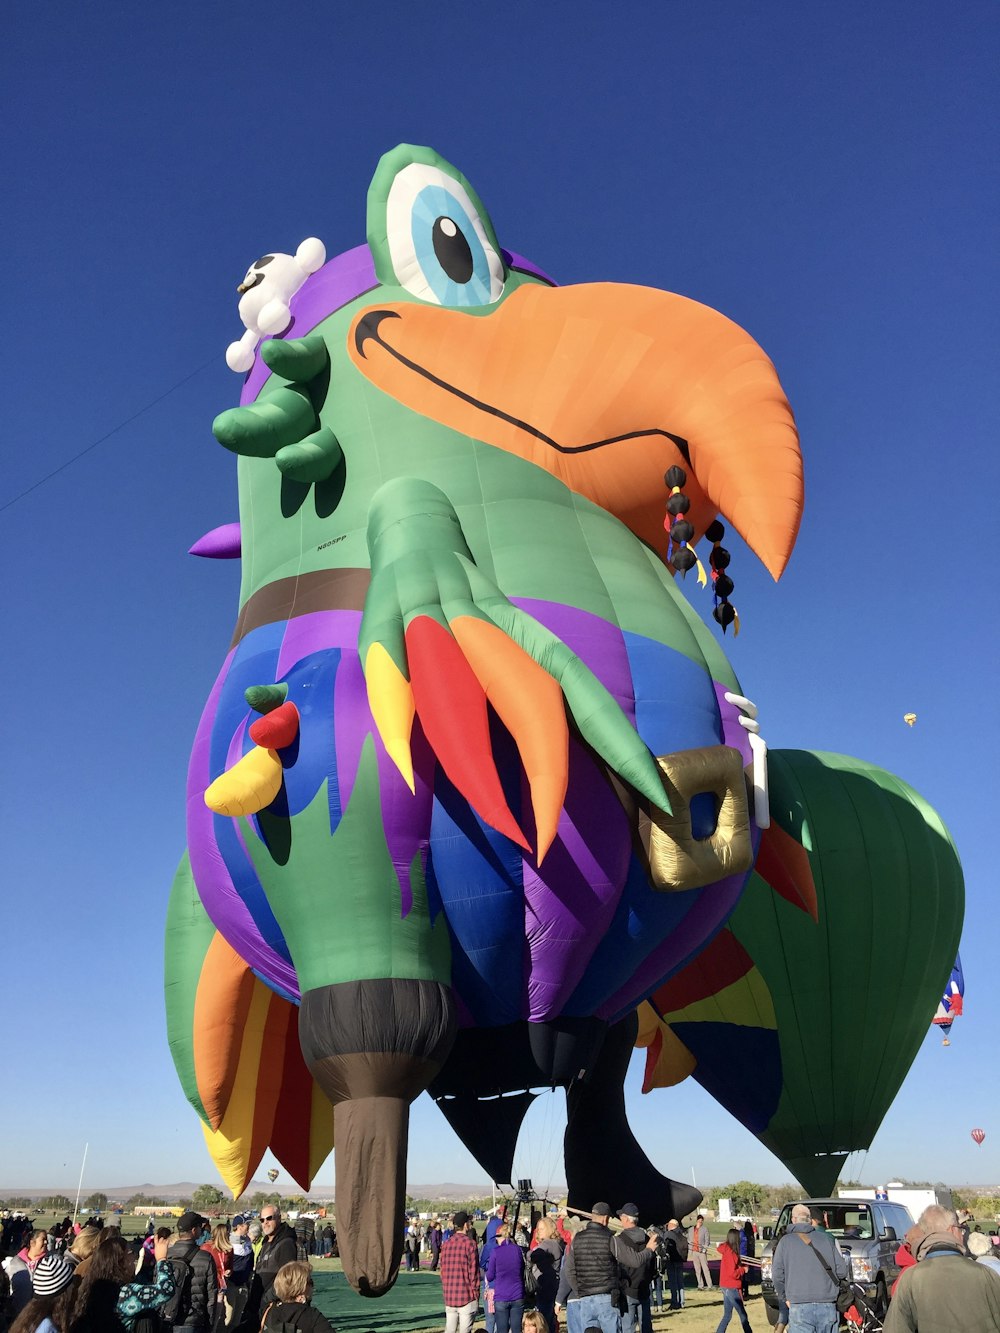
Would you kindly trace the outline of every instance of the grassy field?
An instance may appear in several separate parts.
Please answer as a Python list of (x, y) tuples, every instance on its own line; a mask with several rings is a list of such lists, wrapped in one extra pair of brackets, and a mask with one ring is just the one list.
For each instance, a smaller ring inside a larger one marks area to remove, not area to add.
[[(437, 1333), (444, 1328), (440, 1281), (436, 1274), (428, 1272), (412, 1273), (402, 1272), (392, 1291), (376, 1302), (359, 1296), (350, 1288), (342, 1274), (333, 1267), (338, 1261), (312, 1260), (316, 1275), (315, 1305), (326, 1315), (338, 1333), (414, 1333), (418, 1330), (429, 1330)], [(713, 1333), (722, 1315), (722, 1297), (717, 1287), (710, 1291), (688, 1290), (685, 1295), (686, 1305), (682, 1311), (653, 1312), (654, 1333)], [(763, 1304), (758, 1294), (752, 1294), (746, 1306), (751, 1323), (757, 1330), (768, 1330)], [(483, 1326), (481, 1313), (474, 1327), (481, 1333)], [(738, 1321), (733, 1321), (730, 1328), (739, 1329)]]

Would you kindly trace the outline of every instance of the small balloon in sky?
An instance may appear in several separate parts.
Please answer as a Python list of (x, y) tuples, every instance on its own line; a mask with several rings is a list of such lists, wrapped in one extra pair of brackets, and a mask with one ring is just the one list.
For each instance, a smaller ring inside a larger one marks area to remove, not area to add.
[(986, 1136), (984, 1130), (980, 1128), (974, 1128), (971, 1132), (971, 1136), (976, 1143), (976, 1144), (981, 1146)]
[(279, 1174), (278, 1169), (273, 1168), (268, 1171), (268, 1177), (269, 1181), (273, 1183), (277, 1178)]
[(912, 712), (908, 712), (903, 715), (903, 720), (909, 727), (913, 727), (917, 719), (917, 715)]

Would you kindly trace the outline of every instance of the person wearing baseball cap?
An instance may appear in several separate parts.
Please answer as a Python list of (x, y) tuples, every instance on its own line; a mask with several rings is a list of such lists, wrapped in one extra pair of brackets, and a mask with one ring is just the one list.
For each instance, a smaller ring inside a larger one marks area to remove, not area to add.
[(445, 1333), (470, 1333), (478, 1307), (480, 1280), (476, 1243), (469, 1234), (470, 1218), (467, 1211), (458, 1210), (452, 1218), (453, 1233), (441, 1248), (440, 1270), (445, 1311)]
[(650, 1289), (656, 1266), (655, 1249), (651, 1251), (647, 1245), (649, 1238), (638, 1226), (639, 1208), (634, 1202), (626, 1202), (618, 1209), (618, 1217), (623, 1229), (612, 1241), (612, 1251), (622, 1264), (622, 1251), (631, 1251), (639, 1254), (642, 1260), (641, 1267), (623, 1274), (622, 1287), (626, 1302), (626, 1309), (622, 1314), (623, 1333), (652, 1333)]
[(623, 1245), (617, 1257), (612, 1246), (613, 1239), (608, 1226), (612, 1208), (606, 1201), (597, 1201), (591, 1211), (591, 1221), (575, 1236), (564, 1263), (563, 1282), (575, 1293), (566, 1305), (568, 1333), (584, 1333), (587, 1329), (599, 1327), (603, 1333), (621, 1333), (622, 1327), (618, 1306), (620, 1278), (620, 1268), (631, 1274), (646, 1267), (650, 1260), (644, 1256), (655, 1250), (656, 1239), (652, 1236), (641, 1252)]
[(248, 1299), (254, 1269), (254, 1256), (249, 1234), (249, 1220), (243, 1213), (232, 1218), (230, 1239), (233, 1249), (231, 1270), (228, 1277), (224, 1294), (227, 1307), (226, 1326), (238, 1326)]
[(218, 1287), (216, 1262), (211, 1255), (200, 1248), (200, 1238), (207, 1224), (203, 1215), (189, 1209), (177, 1221), (177, 1239), (170, 1247), (166, 1256), (174, 1272), (177, 1292), (166, 1308), (176, 1333), (207, 1333), (212, 1327), (216, 1312)]

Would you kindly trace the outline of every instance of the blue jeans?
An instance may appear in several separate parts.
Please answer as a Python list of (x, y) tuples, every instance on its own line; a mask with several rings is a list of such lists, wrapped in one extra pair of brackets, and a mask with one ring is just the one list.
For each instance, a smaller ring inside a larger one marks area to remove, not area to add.
[(798, 1330), (810, 1333), (837, 1333), (840, 1320), (834, 1303), (824, 1302), (822, 1303), (811, 1303), (791, 1304), (788, 1308), (788, 1330)]
[(651, 1302), (658, 1310), (662, 1310), (663, 1306), (663, 1276), (659, 1273), (651, 1280)]
[(495, 1305), (495, 1327), (496, 1333), (521, 1333), (524, 1304), (523, 1300), (513, 1301), (504, 1301), (496, 1300)]
[(603, 1333), (622, 1333), (621, 1317), (616, 1305), (612, 1303), (610, 1295), (595, 1295), (583, 1297), (569, 1301), (566, 1308), (568, 1333), (585, 1333), (588, 1328), (600, 1328)]
[(627, 1309), (625, 1314), (621, 1316), (623, 1333), (652, 1333), (650, 1298), (648, 1294), (645, 1298), (634, 1297), (630, 1295), (626, 1295)]
[(683, 1291), (684, 1277), (684, 1270), (683, 1263), (669, 1262), (668, 1267), (668, 1276), (671, 1298), (671, 1308), (676, 1310), (682, 1308), (684, 1303)]
[(739, 1317), (744, 1333), (751, 1333), (751, 1327), (742, 1300), (742, 1294), (739, 1288), (721, 1287), (723, 1298), (723, 1315), (716, 1329), (716, 1333), (720, 1333), (727, 1328), (734, 1313)]

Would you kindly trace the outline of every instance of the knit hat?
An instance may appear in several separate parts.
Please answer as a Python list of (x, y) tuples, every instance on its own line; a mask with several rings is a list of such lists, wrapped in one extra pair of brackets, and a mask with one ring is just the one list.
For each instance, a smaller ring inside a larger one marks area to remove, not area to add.
[(611, 1209), (609, 1204), (602, 1201), (595, 1203), (591, 1211), (595, 1216), (607, 1218), (611, 1216)]
[(57, 1295), (72, 1281), (74, 1274), (74, 1267), (59, 1254), (49, 1254), (42, 1257), (36, 1265), (32, 1277), (33, 1292), (36, 1297), (51, 1297)]

